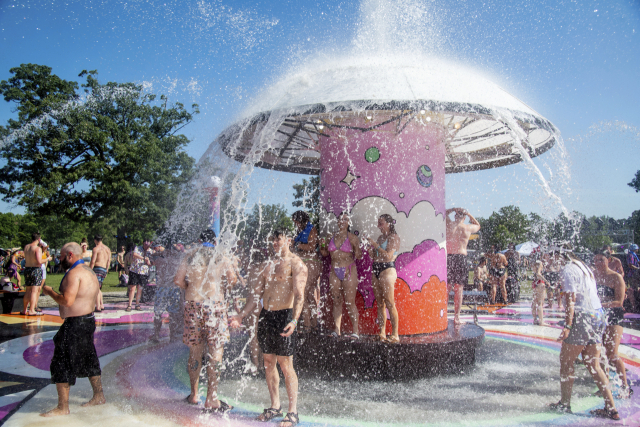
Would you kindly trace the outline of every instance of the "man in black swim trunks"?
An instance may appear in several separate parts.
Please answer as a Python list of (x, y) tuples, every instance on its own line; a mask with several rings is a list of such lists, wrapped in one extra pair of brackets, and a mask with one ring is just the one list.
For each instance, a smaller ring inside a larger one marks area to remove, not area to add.
[(22, 314), (30, 316), (38, 316), (43, 314), (37, 308), (37, 304), (43, 279), (43, 272), (41, 266), (43, 264), (42, 257), (42, 249), (40, 244), (41, 235), (37, 232), (32, 234), (32, 242), (24, 247), (25, 263), (25, 267), (23, 273), (25, 277), (25, 282), (26, 290), (23, 301), (24, 310)]
[[(279, 393), (279, 377), (277, 366), (279, 364), (284, 376), (289, 402), (288, 413), (279, 426), (290, 427), (300, 422), (297, 411), (298, 379), (293, 364), (293, 358), (297, 336), (295, 329), (304, 304), (304, 294), (308, 271), (303, 261), (289, 250), (290, 239), (285, 230), (277, 230), (270, 236), (275, 255), (273, 259), (265, 263), (265, 267), (254, 282), (253, 297), (242, 312), (251, 313), (258, 301), (263, 300), (263, 307), (258, 318), (258, 342), (261, 350), (264, 354), (265, 373), (271, 400), (271, 407), (264, 410), (257, 420), (265, 422), (282, 416)], [(238, 328), (243, 318), (242, 314), (232, 317), (231, 328)]]
[[(460, 208), (450, 208), (446, 212), (447, 279), (448, 293), (453, 286), (454, 292), (454, 324), (457, 325), (461, 324), (459, 317), (462, 301), (464, 285), (468, 284), (469, 274), (467, 264), (467, 246), (470, 238), (473, 233), (477, 233), (480, 229), (480, 224), (475, 218), (464, 209)], [(450, 220), (449, 216), (451, 212), (455, 212), (454, 221)], [(467, 217), (469, 218), (469, 224), (464, 224)]]
[(508, 262), (506, 257), (501, 253), (497, 245), (492, 245), (487, 256), (489, 259), (489, 274), (491, 286), (491, 303), (496, 304), (497, 288), (500, 287), (500, 288), (504, 304), (508, 303), (508, 298), (506, 288), (507, 270)]
[(55, 383), (58, 395), (58, 407), (40, 415), (46, 417), (69, 414), (69, 396), (70, 386), (75, 385), (76, 378), (88, 377), (93, 390), (93, 398), (81, 406), (101, 405), (106, 402), (102, 389), (100, 364), (94, 344), (95, 320), (93, 313), (99, 286), (96, 276), (82, 258), (82, 248), (76, 243), (67, 243), (61, 250), (59, 255), (63, 269), (67, 270), (60, 285), (60, 293), (56, 292), (49, 286), (44, 286), (44, 293), (54, 299), (59, 305), (60, 317), (65, 320), (54, 338), (54, 352), (50, 367), (52, 383)]

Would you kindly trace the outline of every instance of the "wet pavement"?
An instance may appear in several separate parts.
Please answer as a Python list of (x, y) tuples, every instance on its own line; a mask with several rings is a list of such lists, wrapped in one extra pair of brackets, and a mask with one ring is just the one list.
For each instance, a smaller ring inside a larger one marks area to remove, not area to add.
[[(479, 325), (486, 330), (485, 344), (480, 349), (475, 367), (462, 375), (445, 375), (430, 379), (396, 384), (352, 378), (333, 382), (300, 376), (301, 425), (499, 425), (518, 426), (551, 425), (640, 425), (640, 397), (615, 401), (624, 421), (616, 422), (590, 417), (589, 410), (602, 407), (602, 399), (594, 396), (595, 386), (582, 365), (576, 365), (577, 380), (572, 403), (574, 414), (563, 415), (546, 412), (546, 404), (559, 399), (559, 345), (555, 340), (560, 332), (562, 313), (557, 310), (547, 310), (548, 327), (533, 326), (528, 300), (523, 301), (479, 316)], [(0, 425), (23, 426), (37, 423), (41, 426), (105, 425), (113, 422), (121, 426), (136, 425), (257, 425), (252, 419), (269, 403), (264, 378), (224, 374), (220, 394), (236, 407), (225, 419), (202, 415), (201, 408), (187, 405), (182, 401), (188, 393), (188, 379), (184, 370), (187, 352), (183, 343), (168, 343), (168, 325), (163, 326), (163, 340), (155, 345), (148, 342), (153, 318), (153, 306), (144, 304), (141, 311), (125, 312), (126, 300), (120, 294), (109, 298), (105, 312), (97, 314), (96, 346), (103, 370), (103, 379), (108, 404), (98, 408), (82, 408), (78, 405), (91, 396), (88, 380), (82, 378), (71, 390), (71, 416), (43, 420), (37, 414), (56, 405), (55, 387), (50, 384), (48, 369), (53, 350), (52, 338), (62, 322), (55, 307), (42, 308), (45, 314), (39, 317), (0, 314)], [(625, 361), (633, 388), (640, 377), (640, 315), (625, 314), (624, 333), (619, 352)], [(236, 334), (231, 341), (237, 343), (244, 337)], [(463, 315), (463, 321), (472, 322), (472, 315)], [(287, 395), (281, 386), (284, 407)], [(449, 396), (440, 403), (441, 396)]]

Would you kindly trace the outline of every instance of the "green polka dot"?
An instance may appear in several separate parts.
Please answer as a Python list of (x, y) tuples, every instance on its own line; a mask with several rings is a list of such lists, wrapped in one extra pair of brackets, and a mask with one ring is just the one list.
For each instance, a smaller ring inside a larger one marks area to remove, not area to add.
[(376, 162), (380, 158), (380, 154), (379, 150), (375, 147), (370, 147), (372, 148), (367, 149), (365, 153), (365, 158), (367, 162), (372, 163)]

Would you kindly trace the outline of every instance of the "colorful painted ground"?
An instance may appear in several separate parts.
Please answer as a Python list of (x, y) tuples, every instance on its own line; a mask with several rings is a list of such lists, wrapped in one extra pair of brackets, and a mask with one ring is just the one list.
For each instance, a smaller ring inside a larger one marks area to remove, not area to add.
[[(552, 309), (548, 314), (549, 327), (533, 326), (528, 303), (523, 301), (479, 317), (480, 325), (486, 329), (486, 340), (478, 354), (476, 366), (460, 374), (397, 384), (338, 378), (334, 381), (301, 376), (299, 412), (304, 426), (432, 425), (437, 426), (569, 426), (640, 425), (640, 396), (616, 401), (623, 421), (617, 423), (592, 417), (588, 411), (602, 406), (602, 399), (594, 396), (595, 386), (582, 365), (576, 365), (577, 380), (572, 403), (574, 414), (564, 415), (546, 412), (545, 406), (559, 397), (559, 345), (555, 340), (561, 329), (556, 325), (562, 314)], [(56, 310), (45, 309), (45, 315), (37, 318), (14, 315), (0, 315), (0, 425), (11, 426), (32, 425), (62, 427), (101, 425), (136, 426), (265, 425), (252, 420), (269, 402), (264, 378), (223, 374), (220, 397), (236, 407), (224, 418), (202, 414), (201, 406), (190, 406), (183, 401), (188, 392), (188, 377), (184, 369), (188, 350), (182, 343), (168, 343), (166, 325), (163, 341), (154, 345), (148, 342), (153, 314), (152, 306), (143, 306), (143, 312), (124, 312), (125, 303), (108, 306), (106, 311), (97, 315), (96, 345), (101, 362), (107, 405), (84, 409), (79, 405), (90, 398), (91, 390), (87, 380), (80, 380), (71, 391), (71, 416), (43, 420), (38, 414), (56, 405), (55, 387), (50, 384), (48, 368), (53, 349), (52, 338), (61, 323)], [(635, 315), (628, 315), (620, 352), (626, 363), (632, 387), (640, 381), (640, 333)], [(286, 407), (286, 393), (281, 383), (281, 394)], [(236, 344), (243, 336), (235, 335)]]

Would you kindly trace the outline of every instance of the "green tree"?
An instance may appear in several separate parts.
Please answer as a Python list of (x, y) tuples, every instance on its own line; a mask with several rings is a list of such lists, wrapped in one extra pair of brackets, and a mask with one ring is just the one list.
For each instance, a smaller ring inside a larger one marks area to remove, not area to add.
[(516, 244), (524, 242), (527, 238), (529, 230), (529, 218), (516, 206), (511, 205), (500, 208), (497, 212), (493, 212), (488, 219), (478, 218), (481, 225), (481, 230), (483, 238), (483, 246), (485, 250), (491, 245), (498, 245), (504, 249), (508, 243), (512, 243)]
[(638, 170), (635, 175), (631, 182), (628, 183), (629, 186), (633, 188), (636, 192), (640, 192), (640, 170)]
[(145, 93), (140, 85), (132, 83), (98, 83), (95, 71), (83, 71), (78, 77), (85, 77), (83, 100), (78, 92), (78, 83), (64, 80), (52, 74), (50, 67), (32, 64), (24, 64), (10, 70), (13, 76), (0, 84), (0, 91), (6, 101), (16, 103), (18, 118), (0, 129), (4, 144), (0, 154), (5, 163), (0, 169), (0, 193), (5, 201), (16, 202), (41, 218), (53, 213), (62, 218), (94, 224), (106, 220), (122, 234), (133, 234), (138, 239), (153, 232), (163, 224), (174, 207), (179, 189), (192, 175), (194, 160), (183, 151), (189, 140), (178, 132), (191, 122), (198, 109), (194, 103), (191, 114), (179, 102), (170, 106), (166, 97)]
[(308, 179), (303, 179), (302, 184), (293, 184), (294, 194), (294, 201), (292, 202), (292, 206), (301, 208), (310, 214), (311, 221), (314, 225), (318, 226), (320, 210), (320, 176), (315, 176)]

